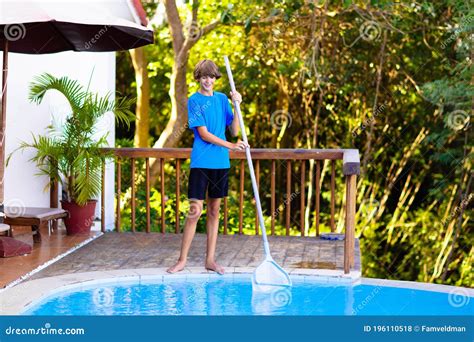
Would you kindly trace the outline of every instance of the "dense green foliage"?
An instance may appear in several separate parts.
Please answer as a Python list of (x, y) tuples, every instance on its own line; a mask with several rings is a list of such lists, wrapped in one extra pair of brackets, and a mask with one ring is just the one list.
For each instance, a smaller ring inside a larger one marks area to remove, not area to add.
[[(199, 25), (220, 17), (222, 24), (197, 43), (191, 52), (188, 76), (189, 92), (198, 90), (191, 73), (194, 63), (206, 57), (223, 66), (223, 56), (229, 54), (238, 90), (244, 95), (243, 111), (248, 128), (250, 146), (258, 148), (356, 148), (360, 149), (362, 171), (357, 183), (357, 235), (361, 240), (364, 276), (434, 282), (472, 286), (472, 266), (474, 259), (472, 213), (472, 128), (473, 88), (472, 41), (474, 13), (468, 1), (448, 0), (433, 2), (344, 1), (336, 2), (287, 0), (283, 1), (202, 1), (199, 11)], [(169, 30), (166, 21), (156, 27), (156, 45), (147, 47), (151, 88), (151, 139), (155, 141), (168, 120), (170, 112), (169, 81), (172, 65), (172, 49)], [(117, 88), (123, 93), (133, 94), (133, 72), (127, 54), (119, 54)], [(167, 165), (166, 216), (169, 231), (174, 231), (174, 165)], [(231, 232), (237, 231), (238, 203), (238, 177), (231, 178), (229, 221)], [(321, 212), (322, 231), (328, 230), (329, 199), (327, 163), (324, 172)], [(255, 217), (250, 184), (246, 184), (245, 233), (254, 233)], [(159, 187), (152, 192), (154, 230), (159, 230), (160, 196)], [(284, 203), (284, 165), (278, 166), (277, 206)], [(261, 163), (261, 193), (269, 193), (269, 164)], [(292, 235), (299, 230), (298, 198), (292, 204)], [(337, 182), (337, 209), (344, 203), (344, 183), (341, 177)], [(180, 147), (191, 147), (193, 135), (185, 132)], [(225, 77), (217, 82), (216, 89), (228, 93), (229, 89)], [(298, 163), (294, 169), (292, 189), (299, 190)], [(280, 214), (277, 221), (277, 232), (284, 231), (284, 215)], [(314, 216), (310, 214), (308, 232), (314, 236)], [(343, 213), (337, 212), (338, 230), (343, 229)], [(263, 196), (266, 216), (270, 217), (268, 196)], [(183, 19), (189, 16), (190, 7), (189, 3), (182, 10)], [(122, 129), (118, 136), (130, 138), (133, 134)], [(184, 193), (181, 208), (184, 220), (186, 204)], [(129, 217), (130, 209), (125, 208), (123, 218)], [(184, 192), (188, 182), (182, 178)], [(342, 175), (339, 164), (336, 174)], [(144, 230), (144, 220), (138, 224)], [(199, 230), (204, 231), (203, 219)], [(314, 209), (314, 195), (310, 209)], [(143, 209), (138, 218), (143, 220)]]

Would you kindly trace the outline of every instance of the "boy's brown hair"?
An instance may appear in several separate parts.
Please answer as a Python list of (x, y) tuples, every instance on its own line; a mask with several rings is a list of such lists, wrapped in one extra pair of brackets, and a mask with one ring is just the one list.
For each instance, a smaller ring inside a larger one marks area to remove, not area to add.
[(221, 76), (221, 74), (217, 66), (213, 61), (206, 59), (204, 59), (197, 63), (195, 67), (193, 75), (195, 80), (199, 81), (201, 77), (207, 76), (214, 77), (218, 80)]

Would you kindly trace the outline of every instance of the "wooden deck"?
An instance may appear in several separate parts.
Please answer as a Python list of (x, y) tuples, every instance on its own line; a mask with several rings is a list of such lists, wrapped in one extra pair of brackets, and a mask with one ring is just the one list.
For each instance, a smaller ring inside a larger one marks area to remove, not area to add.
[[(31, 279), (47, 277), (70, 273), (109, 270), (167, 267), (173, 264), (178, 258), (182, 234), (138, 233), (115, 233), (111, 232), (105, 234), (53, 264), (32, 276)], [(312, 237), (278, 237), (270, 236), (269, 241), (274, 259), (285, 268), (336, 269), (343, 271), (344, 256), (344, 241), (327, 241)], [(221, 236), (218, 239), (216, 258), (219, 263), (225, 267), (256, 267), (263, 261), (263, 251), (261, 236), (233, 235)], [(196, 234), (190, 252), (187, 266), (196, 267), (203, 266), (205, 256), (206, 238), (205, 234)], [(355, 264), (354, 271), (360, 271), (360, 254), (359, 241), (356, 239), (355, 252)]]

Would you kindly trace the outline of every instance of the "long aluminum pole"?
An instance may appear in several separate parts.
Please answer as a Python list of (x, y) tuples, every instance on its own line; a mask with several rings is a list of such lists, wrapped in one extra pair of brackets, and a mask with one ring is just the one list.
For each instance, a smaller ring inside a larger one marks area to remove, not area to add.
[[(264, 221), (259, 193), (256, 180), (253, 164), (249, 147), (246, 147), (246, 156), (250, 172), (253, 190), (256, 202), (257, 209), (260, 227), (261, 227), (265, 253), (267, 258), (271, 258), (270, 251)], [(248, 142), (243, 119), (241, 112), (239, 103), (235, 101), (233, 104), (238, 117), (241, 130), (242, 134), (242, 139), (248, 146)], [(230, 65), (229, 61), (227, 56), (224, 56), (224, 59), (229, 80), (232, 92), (235, 92), (236, 90)]]

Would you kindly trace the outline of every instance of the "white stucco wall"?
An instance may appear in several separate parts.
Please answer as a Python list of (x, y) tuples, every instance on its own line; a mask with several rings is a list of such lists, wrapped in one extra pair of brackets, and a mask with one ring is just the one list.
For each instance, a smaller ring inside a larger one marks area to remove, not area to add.
[[(55, 54), (41, 55), (9, 54), (9, 69), (7, 103), (6, 148), (6, 156), (18, 147), (21, 141), (31, 142), (32, 134), (45, 133), (45, 129), (51, 122), (53, 115), (60, 118), (67, 113), (67, 103), (61, 95), (53, 91), (48, 94), (41, 105), (32, 104), (28, 100), (29, 85), (34, 76), (47, 72), (57, 76), (67, 76), (77, 80), (86, 87), (92, 74), (91, 90), (102, 95), (115, 92), (115, 53), (62, 52)], [(37, 171), (36, 166), (28, 160), (34, 155), (32, 149), (22, 153), (18, 152), (13, 155), (5, 172), (5, 204), (9, 206), (20, 205), (42, 207), (49, 207), (49, 189), (45, 190), (47, 179), (35, 175)], [(106, 197), (105, 220), (107, 229), (112, 229), (114, 225), (114, 167), (110, 162), (106, 171)], [(99, 126), (100, 133), (109, 132), (109, 145), (114, 146), (115, 136), (113, 115), (108, 115)], [(100, 218), (100, 197), (95, 214)], [(0, 61), (3, 56), (0, 51)]]

